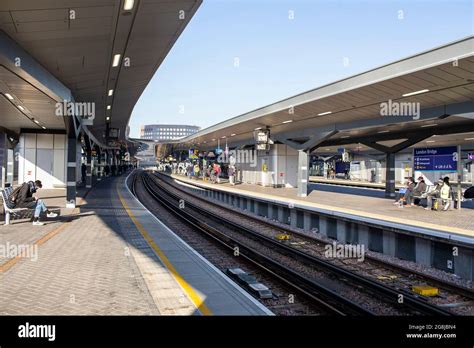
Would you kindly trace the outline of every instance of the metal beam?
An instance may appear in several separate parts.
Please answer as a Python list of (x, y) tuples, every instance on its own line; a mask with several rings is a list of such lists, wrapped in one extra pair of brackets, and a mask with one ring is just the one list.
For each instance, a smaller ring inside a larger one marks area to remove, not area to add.
[(421, 135), (429, 137), (433, 135), (444, 135), (465, 133), (474, 131), (474, 122), (467, 122), (462, 124), (453, 126), (439, 126), (422, 129), (379, 134), (367, 135), (360, 137), (337, 139), (331, 139), (323, 142), (320, 146), (334, 146), (352, 144), (362, 143), (366, 142), (368, 137), (374, 142), (404, 139), (417, 137)]
[(317, 148), (320, 144), (338, 132), (338, 131), (333, 129), (328, 131), (317, 131), (310, 135), (309, 139), (304, 142), (300, 143), (280, 135), (271, 136), (273, 141), (278, 141), (287, 145), (292, 148), (297, 150), (308, 151), (310, 152)]

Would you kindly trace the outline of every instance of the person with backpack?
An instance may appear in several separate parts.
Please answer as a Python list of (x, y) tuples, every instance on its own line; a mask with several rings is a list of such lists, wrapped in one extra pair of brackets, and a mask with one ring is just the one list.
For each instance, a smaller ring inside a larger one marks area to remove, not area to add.
[(24, 183), (13, 191), (9, 197), (8, 202), (8, 206), (10, 209), (17, 208), (22, 208), (35, 209), (33, 221), (33, 226), (41, 226), (45, 224), (39, 220), (41, 212), (45, 212), (48, 218), (54, 218), (58, 216), (56, 213), (49, 211), (45, 204), (43, 200), (37, 199), (34, 195), (40, 187), (42, 189), (42, 184), (40, 180), (33, 181), (29, 181)]

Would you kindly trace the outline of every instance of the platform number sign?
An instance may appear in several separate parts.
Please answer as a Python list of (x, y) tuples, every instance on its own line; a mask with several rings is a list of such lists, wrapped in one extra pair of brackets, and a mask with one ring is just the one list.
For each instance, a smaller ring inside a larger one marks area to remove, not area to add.
[(414, 149), (414, 170), (423, 171), (432, 171), (453, 172), (457, 172), (458, 157), (457, 146), (450, 146), (448, 147), (424, 148), (418, 148)]

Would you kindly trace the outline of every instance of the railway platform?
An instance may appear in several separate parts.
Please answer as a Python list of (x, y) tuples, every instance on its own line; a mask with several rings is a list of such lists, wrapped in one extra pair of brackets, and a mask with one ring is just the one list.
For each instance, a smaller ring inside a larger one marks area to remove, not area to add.
[(474, 280), (474, 209), (469, 209), (442, 211), (427, 211), (420, 207), (415, 207), (400, 209), (389, 199), (337, 192), (314, 190), (305, 198), (297, 197), (296, 189), (263, 187), (258, 185), (240, 184), (233, 186), (226, 182), (214, 184), (173, 174), (172, 178), (184, 183), (192, 184), (198, 193), (261, 216), (302, 229), (310, 233), (317, 233), (344, 243), (363, 244), (370, 250), (446, 271), (468, 279)]
[(427, 211), (419, 207), (401, 209), (393, 205), (393, 201), (385, 198), (370, 197), (356, 194), (350, 194), (337, 192), (313, 190), (307, 197), (297, 197), (295, 188), (276, 188), (247, 184), (240, 184), (233, 186), (226, 182), (219, 184), (213, 184), (199, 180), (192, 179), (179, 175), (172, 175), (174, 178), (197, 185), (223, 191), (239, 193), (247, 196), (269, 201), (280, 202), (286, 205), (292, 204), (296, 206), (312, 208), (316, 211), (325, 211), (330, 212), (334, 215), (341, 214), (356, 215), (360, 218), (378, 220), (380, 224), (398, 224), (424, 230), (429, 234), (430, 230), (445, 233), (448, 239), (448, 234), (454, 234), (474, 239), (474, 210), (470, 209), (456, 210), (451, 210), (444, 212)]
[(61, 214), (57, 219), (46, 220), (45, 226), (32, 226), (29, 219), (13, 220), (11, 225), (0, 225), (0, 238), (2, 249), (0, 261), (0, 314), (5, 315), (263, 315), (273, 314), (193, 250), (140, 204), (125, 186), (125, 176), (105, 178), (82, 198), (74, 209), (64, 209), (65, 190), (42, 191), (42, 197), (52, 209), (59, 209)]

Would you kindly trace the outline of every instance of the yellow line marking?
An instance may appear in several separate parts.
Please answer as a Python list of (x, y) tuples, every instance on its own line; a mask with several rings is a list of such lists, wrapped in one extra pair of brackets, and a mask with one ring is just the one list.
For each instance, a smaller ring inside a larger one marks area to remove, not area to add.
[[(58, 227), (41, 238), (34, 243), (32, 244), (39, 246), (43, 244), (47, 241), (55, 236), (67, 227), (70, 223), (71, 222), (65, 222)], [(15, 257), (10, 259), (6, 262), (0, 265), (0, 273), (4, 273), (5, 272), (21, 260), (24, 256), (20, 254)]]
[(187, 283), (174, 267), (169, 260), (162, 251), (156, 244), (150, 236), (142, 225), (135, 216), (127, 204), (119, 191), (117, 190), (118, 195), (121, 202), (127, 213), (133, 222), (144, 238), (149, 244), (159, 257), (165, 265), (167, 269), (171, 272), (173, 276), (180, 285), (191, 300), (198, 309), (203, 315), (213, 315), (212, 311), (209, 309), (205, 303), (197, 293), (192, 286)]
[(461, 228), (443, 225), (438, 225), (430, 223), (417, 221), (404, 218), (400, 218), (357, 210), (338, 207), (324, 204), (320, 204), (295, 198), (291, 198), (258, 192), (258, 194), (254, 194), (253, 192), (243, 189), (239, 189), (235, 188), (229, 189), (225, 187), (216, 187), (213, 185), (205, 183), (193, 181), (173, 175), (170, 175), (173, 179), (194, 184), (200, 186), (216, 190), (237, 194), (241, 194), (245, 196), (249, 196), (255, 198), (265, 198), (269, 200), (274, 200), (277, 198), (282, 201), (290, 203), (290, 202), (322, 209), (340, 212), (379, 220), (389, 222), (398, 223), (407, 226), (423, 227), (439, 231), (452, 233), (464, 236), (474, 236), (473, 231)]

